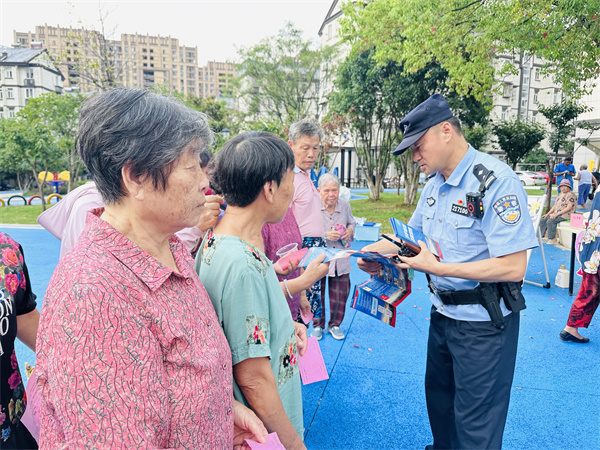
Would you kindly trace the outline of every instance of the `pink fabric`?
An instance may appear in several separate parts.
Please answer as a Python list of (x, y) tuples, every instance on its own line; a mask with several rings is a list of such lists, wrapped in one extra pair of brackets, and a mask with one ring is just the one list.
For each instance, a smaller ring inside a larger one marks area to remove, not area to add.
[(204, 449), (231, 448), (233, 440), (233, 418), (232, 371), (230, 350), (206, 292), (193, 268), (193, 260), (177, 237), (170, 239), (171, 250), (180, 274), (164, 266), (98, 217), (102, 209), (88, 214), (86, 228), (76, 246), (58, 265), (49, 284), (43, 306), (37, 343), (37, 377), (42, 399), (42, 420), (40, 448), (159, 448), (170, 447)]
[[(277, 250), (286, 245), (292, 243), (297, 243), (299, 250), (302, 246), (302, 239), (294, 214), (289, 208), (281, 223), (271, 224), (264, 224), (262, 231), (262, 235), (264, 243), (265, 254), (272, 262), (276, 262), (279, 258), (276, 254)], [(290, 308), (292, 319), (296, 320), (298, 314), (300, 302), (300, 294), (296, 293), (290, 300), (286, 294), (286, 299)], [(278, 276), (279, 281), (294, 279), (301, 275), (300, 269), (297, 270), (285, 276)]]
[(321, 199), (319, 193), (312, 182), (309, 175), (305, 172), (296, 167), (294, 170), (295, 174), (294, 182), (295, 192), (290, 206), (296, 218), (302, 237), (320, 237), (324, 238), (324, 231), (321, 216)]
[(96, 188), (96, 184), (90, 181), (72, 191), (64, 197), (55, 205), (48, 209), (39, 216), (36, 221), (61, 241), (60, 259), (62, 259), (71, 248), (75, 246), (85, 226), (87, 212), (92, 209), (99, 208), (104, 206), (101, 196)]
[[(56, 204), (41, 214), (37, 219), (38, 223), (50, 232), (61, 241), (60, 260), (64, 257), (76, 244), (86, 224), (86, 218), (88, 211), (105, 206), (94, 182), (90, 181), (72, 191), (64, 197)], [(203, 234), (197, 227), (189, 227), (176, 233), (184, 243), (188, 251), (192, 251)]]
[(37, 374), (35, 368), (28, 379), (26, 392), (27, 400), (27, 407), (21, 419), (21, 423), (25, 425), (35, 440), (39, 442), (40, 429), (41, 423), (41, 398), (37, 384)]

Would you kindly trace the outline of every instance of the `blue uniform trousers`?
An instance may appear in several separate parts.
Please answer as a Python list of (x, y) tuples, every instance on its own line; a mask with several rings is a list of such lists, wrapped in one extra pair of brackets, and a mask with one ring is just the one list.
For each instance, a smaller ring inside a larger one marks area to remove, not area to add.
[(425, 385), (428, 413), (434, 441), (433, 449), (500, 449), (508, 408), (515, 365), (519, 327), (519, 313), (512, 313), (505, 317), (505, 327), (502, 331), (489, 322), (460, 321), (446, 317), (432, 308), (430, 325)]

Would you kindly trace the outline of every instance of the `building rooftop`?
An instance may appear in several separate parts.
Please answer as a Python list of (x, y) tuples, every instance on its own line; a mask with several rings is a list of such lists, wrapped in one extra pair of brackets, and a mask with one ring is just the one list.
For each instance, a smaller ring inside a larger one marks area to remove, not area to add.
[(7, 64), (21, 64), (28, 63), (43, 52), (46, 50), (44, 49), (17, 48), (0, 46), (0, 63)]

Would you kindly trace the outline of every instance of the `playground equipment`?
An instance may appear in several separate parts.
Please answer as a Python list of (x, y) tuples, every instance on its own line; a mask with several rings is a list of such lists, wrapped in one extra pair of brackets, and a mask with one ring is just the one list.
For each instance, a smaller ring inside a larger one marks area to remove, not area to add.
[[(62, 197), (58, 192), (58, 187), (68, 182), (70, 178), (70, 173), (67, 171), (63, 171), (59, 173), (52, 173), (47, 171), (43, 171), (38, 174), (38, 179), (40, 183), (44, 183), (54, 188), (54, 193), (50, 194), (45, 200), (49, 205), (55, 198), (57, 203)], [(31, 205), (33, 200), (38, 199), (43, 202), (41, 195), (33, 195), (28, 199), (19, 194), (11, 195), (6, 201), (0, 197), (0, 208), (6, 205), (11, 206), (11, 202), (18, 201), (17, 205)]]

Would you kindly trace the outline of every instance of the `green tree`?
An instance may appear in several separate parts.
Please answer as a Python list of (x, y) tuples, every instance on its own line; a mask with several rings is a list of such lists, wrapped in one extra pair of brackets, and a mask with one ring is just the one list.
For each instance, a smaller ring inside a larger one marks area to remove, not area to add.
[(75, 139), (78, 127), (79, 110), (84, 98), (82, 95), (59, 95), (55, 93), (47, 93), (35, 98), (30, 99), (24, 109), (20, 111), (20, 117), (29, 123), (44, 127), (48, 132), (52, 147), (57, 149), (62, 155), (62, 160), (70, 174), (67, 189), (69, 193), (73, 185), (73, 181), (77, 179), (82, 163), (75, 149)]
[[(56, 169), (58, 161), (62, 155), (59, 149), (53, 145), (52, 133), (44, 124), (39, 121), (33, 120), (26, 120), (21, 114), (23, 110), (17, 113), (16, 119), (0, 119), (0, 130), (3, 137), (4, 146), (2, 150), (4, 154), (3, 158), (10, 158), (18, 160), (25, 164), (35, 180), (38, 180), (38, 173), (44, 171), (52, 171)], [(43, 200), (43, 189), (44, 183), (38, 181), (39, 194)], [(45, 210), (45, 202), (42, 201), (42, 209)]]
[(508, 73), (515, 73), (516, 68), (510, 60), (499, 66), (492, 64), (496, 55), (522, 56), (535, 55), (547, 61), (544, 71), (552, 74), (565, 91), (573, 93), (590, 87), (597, 77), (600, 66), (600, 12), (598, 1), (580, 0), (517, 0), (495, 1), (467, 0), (377, 0), (369, 2), (346, 2), (342, 9), (346, 15), (341, 21), (341, 33), (357, 52), (367, 46), (375, 46), (375, 57), (381, 65), (393, 60), (403, 64), (408, 73), (426, 67), (433, 59), (448, 71), (450, 85), (458, 92), (481, 99), (490, 92), (495, 81)]
[(499, 146), (506, 154), (507, 162), (514, 170), (519, 162), (537, 147), (543, 139), (545, 135), (544, 128), (539, 124), (516, 119), (511, 121), (504, 121), (493, 125), (492, 129), (497, 138), (497, 142)]
[[(408, 112), (436, 92), (444, 94), (452, 110), (465, 125), (472, 126), (487, 120), (488, 110), (485, 104), (474, 99), (458, 95), (446, 86), (447, 72), (434, 62), (413, 74), (406, 74), (401, 65), (391, 60), (383, 65), (378, 65), (372, 57), (374, 50), (370, 49), (349, 55), (339, 68), (335, 83), (336, 89), (331, 95), (331, 110), (345, 116), (355, 145), (359, 163), (367, 177), (371, 198), (378, 199), (385, 173), (391, 161), (391, 153), (400, 141), (399, 122)], [(417, 192), (419, 176), (419, 169), (413, 162), (412, 151), (408, 150), (397, 161), (404, 175), (406, 189), (405, 204), (414, 204)]]
[(333, 49), (318, 50), (312, 49), (312, 41), (302, 39), (302, 32), (288, 22), (285, 27), (279, 31), (278, 35), (265, 38), (257, 45), (239, 50), (238, 54), (241, 62), (238, 67), (241, 75), (236, 81), (235, 88), (237, 99), (249, 120), (259, 121), (263, 120), (276, 121), (283, 126), (289, 126), (292, 122), (310, 115), (311, 109), (317, 106), (318, 84), (318, 74), (321, 63), (331, 55)]

